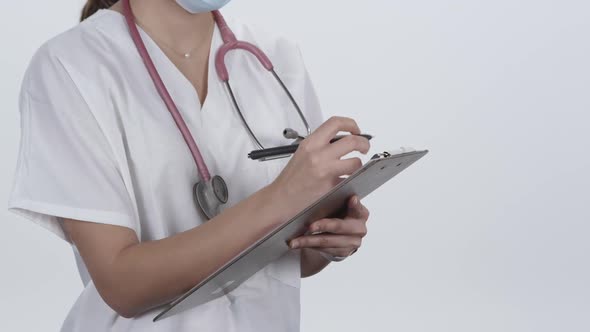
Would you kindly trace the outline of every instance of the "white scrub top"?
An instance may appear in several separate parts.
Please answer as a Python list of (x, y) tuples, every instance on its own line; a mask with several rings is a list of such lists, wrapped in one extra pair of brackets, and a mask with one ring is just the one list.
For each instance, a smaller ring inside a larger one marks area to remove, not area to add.
[[(194, 204), (192, 190), (198, 179), (198, 172), (190, 153), (170, 114), (158, 94), (130, 37), (123, 15), (104, 8), (80, 24), (48, 41), (35, 53), (25, 74), (20, 96), (20, 108), (22, 133), (13, 189), (9, 201), (9, 209), (46, 228), (67, 241), (57, 217), (123, 226), (134, 230), (141, 242), (161, 239), (203, 224), (205, 220)], [(292, 250), (260, 271), (228, 295), (156, 323), (151, 322), (160, 309), (153, 310), (131, 319), (122, 318), (104, 302), (98, 293), (75, 247), (73, 247), (84, 288), (65, 320), (61, 331), (159, 331), (256, 332), (299, 331), (300, 313), (300, 251)], [(243, 126), (214, 68), (214, 55), (221, 42), (219, 30), (215, 27), (209, 60), (208, 93), (205, 104), (201, 105), (195, 89), (149, 36), (140, 27), (140, 32), (161, 76), (199, 147), (211, 173), (224, 176), (229, 188), (229, 207), (270, 183), (280, 172), (288, 159), (260, 162), (247, 159), (247, 153), (256, 148)], [(285, 126), (305, 132), (297, 114), (273, 77), (249, 53), (234, 50), (226, 59), (232, 85), (244, 113), (263, 145), (271, 146), (291, 143), (281, 136)], [(237, 37), (260, 46), (274, 63), (276, 70), (299, 103), (313, 130), (323, 121), (318, 101), (296, 44), (284, 38), (254, 31), (252, 27), (227, 20)]]

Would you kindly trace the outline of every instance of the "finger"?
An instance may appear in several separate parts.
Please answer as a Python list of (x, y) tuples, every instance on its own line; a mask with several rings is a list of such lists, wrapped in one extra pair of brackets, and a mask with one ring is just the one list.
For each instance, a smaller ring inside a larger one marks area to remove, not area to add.
[(328, 233), (339, 235), (359, 236), (362, 237), (366, 235), (367, 231), (366, 226), (363, 220), (359, 219), (343, 219), (327, 218), (325, 219), (321, 219), (312, 223), (309, 227), (310, 235), (315, 235), (313, 234), (317, 232)]
[(357, 197), (359, 196), (353, 195), (349, 201), (348, 208), (348, 212), (346, 216), (343, 218), (347, 219), (350, 218), (355, 219), (359, 219), (363, 221), (367, 221), (369, 216), (369, 210), (361, 203), (359, 198)]
[(367, 222), (370, 216), (370, 212), (369, 210), (365, 205), (361, 204), (362, 211), (361, 214), (361, 218), (366, 222)]
[(362, 168), (362, 162), (360, 158), (354, 157), (352, 158), (348, 158), (334, 161), (330, 164), (329, 171), (332, 175), (336, 176), (349, 175), (353, 174), (358, 169)]
[(354, 194), (355, 195), (350, 196), (347, 203), (348, 208), (353, 208), (357, 207), (360, 202), (360, 199), (358, 195)]
[(357, 124), (352, 118), (333, 116), (326, 121), (321, 125), (311, 134), (303, 141), (308, 140), (308, 144), (315, 146), (325, 146), (337, 133), (341, 131), (350, 133), (356, 135), (360, 135), (360, 129)]
[(344, 137), (333, 143), (327, 148), (327, 152), (329, 157), (335, 159), (339, 159), (343, 156), (354, 151), (357, 151), (363, 154), (365, 154), (369, 151), (370, 147), (370, 141), (366, 138), (362, 136), (348, 135)]
[(345, 178), (347, 177), (334, 177), (332, 181), (332, 187), (335, 187), (336, 186), (341, 182), (347, 179)]
[(362, 239), (358, 236), (339, 235), (320, 234), (316, 235), (301, 236), (290, 241), (291, 248), (326, 248), (328, 247), (333, 248), (337, 248), (352, 247), (356, 248), (360, 247)]

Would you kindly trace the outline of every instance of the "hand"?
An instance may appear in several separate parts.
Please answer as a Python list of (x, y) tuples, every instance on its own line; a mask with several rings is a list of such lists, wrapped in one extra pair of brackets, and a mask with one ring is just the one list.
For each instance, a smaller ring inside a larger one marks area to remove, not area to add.
[[(301, 210), (322, 196), (342, 180), (341, 176), (351, 174), (362, 167), (362, 161), (357, 157), (342, 159), (341, 158), (351, 152), (356, 151), (366, 154), (370, 147), (369, 140), (361, 136), (355, 136), (360, 134), (360, 129), (354, 120), (346, 117), (331, 117), (300, 143), (298, 148), (283, 170), (271, 185), (276, 189), (276, 204), (285, 209), (284, 213), (289, 216)], [(333, 143), (329, 141), (340, 131), (349, 132), (354, 135), (347, 136)]]
[[(289, 245), (292, 249), (301, 248), (311, 248), (333, 256), (338, 256), (345, 257), (349, 255), (361, 246), (362, 240), (367, 233), (366, 223), (369, 216), (369, 211), (360, 201), (356, 195), (349, 198), (347, 213), (343, 219), (333, 218), (325, 218), (316, 221), (309, 225), (307, 234), (291, 240)], [(317, 232), (321, 233), (313, 235)]]

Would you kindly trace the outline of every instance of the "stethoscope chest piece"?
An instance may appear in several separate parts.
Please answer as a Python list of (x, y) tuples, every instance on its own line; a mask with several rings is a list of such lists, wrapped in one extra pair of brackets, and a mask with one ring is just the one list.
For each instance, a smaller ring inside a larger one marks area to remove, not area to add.
[(222, 205), (228, 202), (228, 189), (225, 182), (221, 176), (215, 175), (208, 181), (200, 181), (194, 185), (194, 196), (196, 203), (201, 209), (208, 219), (211, 219), (217, 215), (222, 211)]

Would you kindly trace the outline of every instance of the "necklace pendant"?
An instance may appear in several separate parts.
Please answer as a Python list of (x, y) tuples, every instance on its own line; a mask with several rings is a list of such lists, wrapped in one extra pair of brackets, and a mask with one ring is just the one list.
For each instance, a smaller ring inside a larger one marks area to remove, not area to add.
[(184, 56), (185, 58), (189, 58), (190, 57), (190, 53), (185, 53)]

